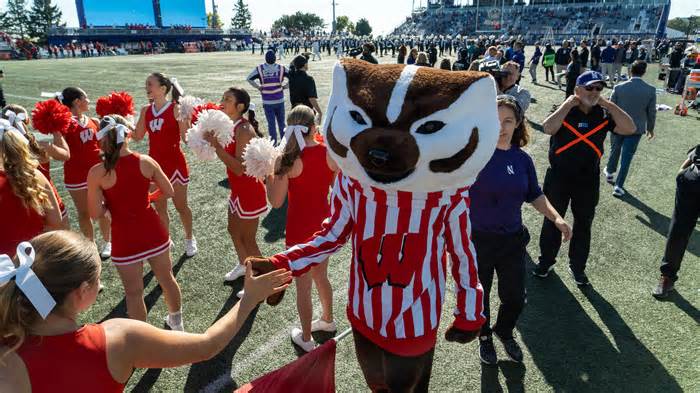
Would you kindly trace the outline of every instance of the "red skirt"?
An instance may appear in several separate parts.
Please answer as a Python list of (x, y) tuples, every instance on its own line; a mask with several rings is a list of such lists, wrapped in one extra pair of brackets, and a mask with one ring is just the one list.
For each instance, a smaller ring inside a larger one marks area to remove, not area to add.
[(158, 215), (153, 207), (150, 207), (139, 214), (135, 214), (128, 217), (112, 217), (112, 262), (117, 265), (127, 265), (140, 262), (168, 251), (170, 246), (170, 240), (168, 232), (162, 224)]

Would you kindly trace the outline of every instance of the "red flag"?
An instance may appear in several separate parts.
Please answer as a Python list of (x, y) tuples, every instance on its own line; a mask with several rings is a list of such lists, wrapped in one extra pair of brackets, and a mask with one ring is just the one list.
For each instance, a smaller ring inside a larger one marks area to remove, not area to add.
[(269, 373), (237, 389), (234, 393), (256, 393), (260, 392), (271, 393), (305, 393), (309, 392), (320, 393), (335, 393), (335, 368), (336, 340), (331, 339), (313, 351), (279, 369)]

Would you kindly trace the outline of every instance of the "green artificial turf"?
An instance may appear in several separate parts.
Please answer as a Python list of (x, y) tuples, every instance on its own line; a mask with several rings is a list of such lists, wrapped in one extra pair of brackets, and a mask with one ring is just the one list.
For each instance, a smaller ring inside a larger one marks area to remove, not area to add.
[[(700, 303), (700, 236), (697, 227), (687, 251), (676, 292), (666, 302), (655, 301), (649, 294), (656, 281), (674, 200), (675, 175), (689, 148), (700, 143), (700, 119), (694, 110), (687, 118), (676, 116), (671, 112), (658, 112), (656, 141), (641, 141), (626, 184), (629, 195), (621, 200), (611, 197), (611, 188), (602, 181), (601, 195), (593, 228), (592, 249), (587, 271), (593, 286), (580, 291), (567, 272), (566, 245), (562, 249), (555, 273), (544, 281), (527, 276), (527, 305), (517, 327), (526, 358), (522, 365), (507, 361), (500, 345), (496, 344), (500, 361), (497, 367), (480, 365), (476, 342), (464, 345), (438, 340), (430, 391), (443, 392), (507, 391), (564, 392), (700, 392), (700, 313), (697, 308)], [(75, 84), (86, 91), (92, 101), (113, 90), (127, 90), (141, 106), (146, 102), (143, 87), (148, 73), (159, 71), (177, 77), (187, 93), (217, 101), (228, 86), (248, 86), (244, 79), (262, 57), (244, 53), (179, 54), (13, 62), (1, 63), (5, 73), (4, 89), (8, 101), (31, 108), (42, 90), (54, 92)], [(171, 235), (176, 244), (173, 261), (183, 296), (185, 327), (190, 332), (202, 332), (231, 307), (242, 284), (223, 285), (223, 276), (237, 260), (226, 227), (228, 190), (217, 184), (226, 176), (221, 162), (200, 162), (187, 152), (191, 175), (189, 196), (200, 253), (190, 260), (178, 259), (184, 249), (183, 233), (175, 211), (171, 208)], [(298, 357), (289, 339), (289, 329), (297, 323), (294, 287), (278, 307), (260, 306), (227, 348), (210, 361), (168, 370), (136, 370), (128, 384), (128, 391), (180, 392), (229, 391)], [(90, 311), (82, 315), (85, 323), (125, 314), (122, 286), (114, 268), (108, 260), (104, 263), (103, 280), (106, 288)], [(337, 390), (343, 392), (367, 391), (354, 354), (351, 337), (339, 343), (336, 364)], [(347, 246), (330, 260), (329, 275), (334, 288), (334, 303), (339, 330), (346, 329), (345, 305), (350, 251)], [(564, 100), (564, 92), (549, 84), (533, 86), (526, 71), (523, 83), (536, 99), (527, 114), (536, 129), (554, 105)], [(269, 255), (283, 250), (285, 212), (275, 210), (261, 220), (258, 241), (264, 254)], [(159, 288), (151, 273), (145, 275), (149, 322), (161, 327), (166, 311)], [(325, 107), (330, 89), (333, 58), (310, 63), (310, 73), (316, 79), (321, 105)], [(542, 181), (547, 164), (548, 137), (534, 130), (530, 151)], [(523, 207), (523, 216), (533, 238), (527, 250), (535, 261), (542, 218), (530, 206)], [(76, 213), (62, 183), (61, 166), (54, 162), (52, 175), (69, 208), (73, 228), (77, 228)], [(450, 322), (455, 300), (450, 290), (442, 315), (441, 334)], [(674, 107), (678, 96), (661, 94), (657, 101)], [(646, 79), (660, 87), (653, 64)], [(135, 144), (137, 150), (147, 151), (145, 142)], [(492, 311), (498, 306), (493, 289)], [(254, 102), (260, 103), (259, 93), (253, 92)], [(394, 62), (386, 56), (381, 62)]]

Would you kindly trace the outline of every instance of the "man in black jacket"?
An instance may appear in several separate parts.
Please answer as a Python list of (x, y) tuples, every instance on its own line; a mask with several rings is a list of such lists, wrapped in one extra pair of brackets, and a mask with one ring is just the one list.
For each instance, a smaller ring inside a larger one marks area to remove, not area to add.
[(601, 39), (595, 42), (591, 50), (591, 57), (590, 61), (591, 69), (600, 73), (601, 69), (600, 65), (601, 57), (601, 51), (603, 50), (600, 48), (605, 46), (605, 41)]
[(556, 51), (555, 56), (555, 73), (558, 86), (561, 87), (561, 78), (566, 75), (567, 66), (571, 59), (570, 55), (571, 51), (570, 44), (568, 40), (564, 40), (561, 47)]
[(579, 56), (581, 67), (581, 72), (583, 72), (587, 71), (588, 67), (588, 63), (590, 52), (588, 46), (588, 44), (586, 40), (582, 40), (580, 46), (581, 44), (581, 48), (579, 50)]

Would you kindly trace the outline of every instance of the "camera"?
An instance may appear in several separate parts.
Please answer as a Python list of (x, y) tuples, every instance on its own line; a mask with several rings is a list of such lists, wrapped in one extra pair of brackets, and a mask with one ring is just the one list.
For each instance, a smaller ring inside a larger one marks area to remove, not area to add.
[(507, 71), (501, 71), (500, 64), (498, 60), (490, 60), (488, 61), (480, 61), (478, 70), (482, 72), (486, 72), (492, 75), (496, 81), (500, 84), (501, 80), (509, 76), (511, 74)]

